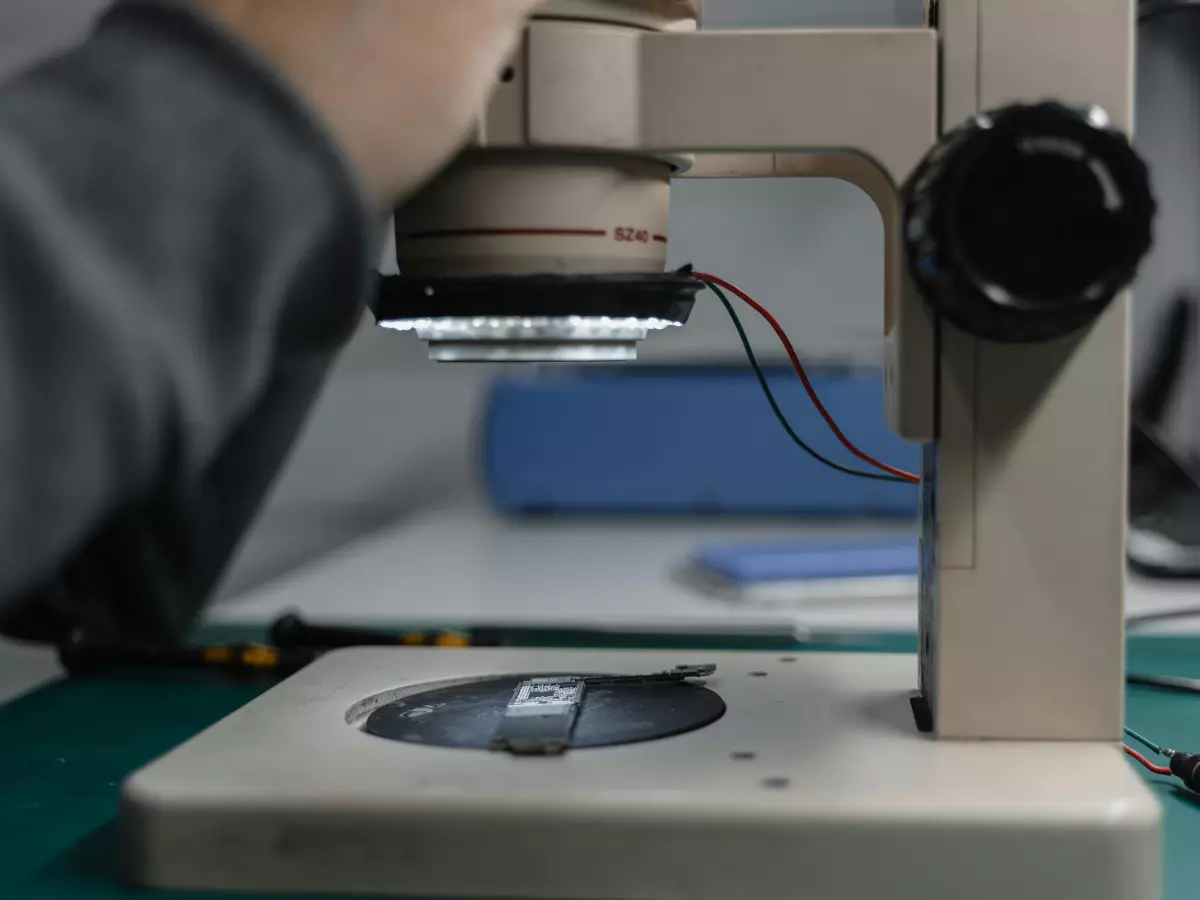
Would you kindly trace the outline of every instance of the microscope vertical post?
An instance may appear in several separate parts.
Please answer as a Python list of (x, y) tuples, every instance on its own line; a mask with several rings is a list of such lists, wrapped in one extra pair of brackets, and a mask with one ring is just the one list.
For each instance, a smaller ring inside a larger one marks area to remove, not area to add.
[[(939, 328), (938, 441), (927, 448), (924, 537), (928, 550), (922, 588), (922, 681), (940, 737), (1118, 741), (1123, 717), (1124, 610), (1130, 303), (1126, 293), (1085, 331), (1043, 344), (1004, 344), (971, 338), (945, 322)], [(1122, 130), (1132, 130), (1135, 17), (1134, 0), (942, 0), (939, 13), (943, 50), (942, 119), (948, 126), (990, 109), (1049, 97), (1102, 107)]]

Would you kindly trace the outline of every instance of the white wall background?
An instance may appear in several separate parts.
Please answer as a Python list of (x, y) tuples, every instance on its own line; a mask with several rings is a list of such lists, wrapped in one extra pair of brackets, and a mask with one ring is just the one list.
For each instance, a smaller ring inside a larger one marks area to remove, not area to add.
[[(473, 421), (479, 395), (491, 372), (480, 368), (432, 368), (415, 342), (363, 326), (338, 369), (263, 519), (247, 544), (226, 590), (232, 595), (427, 505), (470, 495), (475, 489)], [(876, 354), (880, 324), (881, 236), (877, 213), (856, 189), (834, 181), (753, 182), (681, 182), (673, 193), (672, 244), (675, 264), (690, 261), (720, 273), (769, 302), (805, 350), (821, 357)], [(1136, 306), (1140, 340), (1169, 289), (1200, 278), (1200, 192), (1194, 186), (1200, 163), (1200, 75), (1189, 56), (1200, 34), (1200, 17), (1154, 28), (1142, 68), (1140, 141), (1155, 166), (1164, 211), (1159, 245)], [(914, 25), (920, 21), (922, 0), (706, 0), (709, 27), (854, 26)], [(101, 4), (95, 0), (0, 0), (0, 76), (79, 37)], [(652, 361), (702, 356), (738, 359), (737, 342), (716, 303), (706, 302), (688, 328), (650, 345), (643, 356)], [(1193, 393), (1176, 415), (1176, 433), (1200, 444), (1200, 420)], [(755, 325), (754, 335), (767, 347), (767, 334)]]

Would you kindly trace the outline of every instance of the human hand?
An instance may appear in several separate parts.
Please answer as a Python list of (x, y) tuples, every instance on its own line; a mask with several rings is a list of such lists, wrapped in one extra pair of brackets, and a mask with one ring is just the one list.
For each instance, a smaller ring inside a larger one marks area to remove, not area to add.
[(463, 141), (504, 64), (517, 45), (526, 17), (544, 0), (189, 0), (193, 5), (258, 50), (293, 84), (323, 119), (356, 167), (371, 199), (381, 210), (390, 207), (430, 176)]

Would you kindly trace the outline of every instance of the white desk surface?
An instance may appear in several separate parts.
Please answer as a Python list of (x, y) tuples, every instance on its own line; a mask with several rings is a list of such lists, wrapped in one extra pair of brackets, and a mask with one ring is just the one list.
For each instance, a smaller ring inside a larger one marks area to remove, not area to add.
[[(498, 518), (465, 502), (458, 506), (427, 510), (388, 530), (211, 610), (209, 621), (217, 623), (262, 623), (289, 609), (325, 621), (431, 623), (544, 623), (625, 628), (719, 628), (792, 627), (802, 631), (915, 631), (916, 598), (866, 599), (790, 607), (739, 607), (706, 597), (677, 578), (680, 568), (703, 542), (906, 532), (908, 523), (863, 521), (808, 523), (784, 520), (753, 523), (695, 519), (554, 519), (517, 521)], [(1200, 604), (1200, 585), (1186, 583), (1161, 584), (1131, 577), (1127, 608), (1134, 614)], [(1199, 618), (1155, 626), (1160, 630), (1200, 629)]]

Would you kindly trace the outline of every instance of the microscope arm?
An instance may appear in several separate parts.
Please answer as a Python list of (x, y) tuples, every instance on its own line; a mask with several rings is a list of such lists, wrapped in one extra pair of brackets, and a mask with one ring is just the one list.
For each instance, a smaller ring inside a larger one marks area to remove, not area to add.
[(699, 174), (708, 177), (831, 177), (855, 183), (879, 209), (884, 229), (884, 322), (888, 423), (907, 440), (925, 443), (934, 439), (934, 335), (931, 315), (905, 273), (898, 187), (938, 137), (938, 37), (931, 29), (748, 32), (652, 33), (601, 25), (534, 21), (508, 86), (501, 89), (483, 121), (478, 140), (481, 146), (627, 151), (671, 156), (679, 153), (737, 154), (698, 160)]

